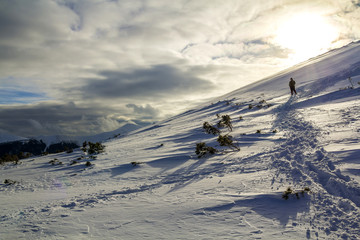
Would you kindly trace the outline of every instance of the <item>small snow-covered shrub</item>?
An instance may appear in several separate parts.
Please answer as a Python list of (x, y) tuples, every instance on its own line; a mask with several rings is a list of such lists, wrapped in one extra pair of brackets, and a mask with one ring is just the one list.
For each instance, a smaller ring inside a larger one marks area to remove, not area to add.
[(89, 167), (93, 165), (91, 162), (87, 161), (85, 164), (86, 167)]
[(285, 198), (283, 199), (288, 200), (289, 199), (289, 195), (293, 194), (293, 189), (292, 191), (291, 187), (288, 187), (286, 191), (284, 191), (283, 195), (282, 193), (282, 198)]
[(230, 130), (228, 131), (232, 131), (232, 127), (231, 118), (229, 115), (223, 115), (222, 114), (221, 119), (218, 123), (217, 125), (219, 127), (217, 128), (226, 127)]
[(56, 158), (50, 161), (48, 162), (52, 165), (62, 165), (63, 163), (57, 159)]
[(261, 130), (257, 130), (256, 132), (257, 134), (261, 134)]
[(116, 138), (120, 136), (122, 134), (118, 133), (120, 134), (116, 134), (112, 137), (115, 138)]
[(251, 104), (249, 104), (248, 108), (251, 109), (253, 109), (254, 106)]
[(261, 100), (257, 106), (259, 108), (268, 107), (268, 108), (272, 106), (272, 105), (267, 103), (266, 100)]
[(232, 148), (236, 148), (234, 149), (240, 150), (240, 148), (238, 147), (233, 143), (232, 136), (228, 135), (219, 135), (218, 139), (216, 140), (219, 142), (220, 146), (226, 146)]
[(5, 184), (9, 185), (18, 183), (19, 182), (9, 179), (5, 179), (4, 184)]
[(132, 164), (130, 165), (134, 166), (134, 167), (139, 165), (143, 163), (142, 162), (138, 162), (134, 161), (130, 163)]
[(80, 163), (78, 161), (74, 160), (70, 162), (70, 165), (74, 165)]
[(85, 141), (83, 144), (82, 150), (85, 152), (87, 152), (89, 154), (98, 154), (104, 152), (105, 146), (99, 142), (94, 143)]
[(89, 146), (88, 153), (91, 154), (98, 154), (104, 152), (105, 146), (98, 142), (94, 143), (89, 142)]
[(220, 130), (215, 127), (211, 126), (208, 122), (204, 122), (203, 124), (203, 128), (207, 134), (211, 134), (216, 135), (220, 134)]
[(208, 146), (203, 142), (196, 144), (196, 148), (195, 153), (197, 154), (198, 158), (200, 158), (206, 155), (211, 154), (211, 155), (216, 153), (218, 151), (215, 148)]
[(309, 187), (305, 187), (303, 190), (295, 191), (290, 188), (292, 187), (288, 187), (286, 191), (283, 192), (282, 197), (283, 199), (288, 200), (290, 196), (294, 196), (298, 199), (300, 199), (300, 196), (304, 197), (305, 195), (305, 193), (309, 193), (311, 192)]
[(274, 133), (278, 133), (278, 131), (279, 130), (275, 129), (271, 132)]

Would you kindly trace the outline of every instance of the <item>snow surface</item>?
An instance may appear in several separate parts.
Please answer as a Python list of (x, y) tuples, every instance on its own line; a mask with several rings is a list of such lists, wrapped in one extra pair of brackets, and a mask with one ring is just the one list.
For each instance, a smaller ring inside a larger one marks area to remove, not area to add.
[[(18, 183), (0, 185), (0, 239), (290, 239), (360, 239), (360, 143), (360, 100), (360, 43), (357, 42), (305, 62), (271, 77), (235, 91), (189, 111), (153, 125), (105, 142), (106, 151), (93, 160), (79, 150), (23, 160), (18, 165), (10, 164), (0, 166), (1, 180), (10, 179)], [(218, 145), (216, 136), (206, 134), (201, 127), (205, 121), (215, 125), (219, 120), (216, 114), (232, 116), (233, 132), (222, 128), (222, 134), (230, 134), (242, 151), (236, 151)], [(217, 154), (198, 159), (194, 151), (198, 142), (203, 142), (220, 150)], [(289, 187), (297, 191), (309, 187), (310, 193), (283, 199), (282, 194)], [(297, 81), (298, 96), (290, 97), (288, 83), (291, 76)], [(351, 76), (356, 86), (350, 90), (347, 78)], [(63, 165), (49, 164), (54, 158)], [(82, 156), (79, 164), (69, 164)], [(86, 161), (93, 163), (91, 167), (84, 166)], [(257, 107), (262, 100), (266, 101), (261, 108)], [(134, 167), (131, 162), (140, 163)], [(255, 105), (251, 110), (249, 104)]]

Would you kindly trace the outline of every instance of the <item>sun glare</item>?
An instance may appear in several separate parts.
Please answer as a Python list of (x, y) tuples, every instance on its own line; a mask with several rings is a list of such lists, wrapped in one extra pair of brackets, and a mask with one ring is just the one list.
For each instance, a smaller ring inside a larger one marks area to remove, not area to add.
[(300, 14), (302, 15), (297, 15), (288, 20), (288, 21), (279, 27), (276, 33), (275, 42), (282, 47), (291, 50), (292, 53), (290, 57), (292, 61), (297, 62), (302, 61), (320, 54), (328, 50), (331, 46), (333, 42), (338, 36), (336, 29), (322, 17), (318, 15), (312, 14)]

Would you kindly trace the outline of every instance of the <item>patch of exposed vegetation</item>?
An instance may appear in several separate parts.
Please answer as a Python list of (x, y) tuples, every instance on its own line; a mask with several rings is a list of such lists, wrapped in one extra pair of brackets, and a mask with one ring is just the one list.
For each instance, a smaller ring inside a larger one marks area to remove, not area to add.
[(218, 125), (217, 123), (218, 128), (226, 127), (230, 130), (228, 131), (232, 131), (232, 127), (231, 118), (229, 115), (223, 115), (222, 114), (221, 119), (218, 123)]
[(216, 140), (219, 142), (220, 146), (226, 146), (230, 148), (235, 149), (239, 151), (240, 151), (240, 148), (233, 143), (233, 140), (231, 135), (219, 135), (218, 139)]
[(295, 198), (300, 199), (300, 197), (305, 197), (305, 194), (307, 194), (311, 192), (310, 188), (309, 187), (305, 187), (304, 189), (296, 191), (291, 189), (291, 187), (288, 187), (286, 191), (283, 192), (282, 197), (283, 199), (287, 200), (292, 196), (297, 197)]
[(207, 122), (204, 122), (203, 124), (203, 128), (207, 134), (217, 135), (220, 134), (220, 130), (215, 127), (211, 125)]
[(207, 155), (211, 155), (215, 154), (218, 150), (212, 147), (206, 145), (206, 143), (202, 142), (196, 144), (196, 148), (195, 153), (197, 154), (198, 158), (199, 158), (203, 157)]
[(86, 152), (91, 155), (96, 154), (103, 153), (105, 150), (105, 146), (99, 142), (94, 143), (85, 141), (83, 144), (82, 149), (86, 154)]

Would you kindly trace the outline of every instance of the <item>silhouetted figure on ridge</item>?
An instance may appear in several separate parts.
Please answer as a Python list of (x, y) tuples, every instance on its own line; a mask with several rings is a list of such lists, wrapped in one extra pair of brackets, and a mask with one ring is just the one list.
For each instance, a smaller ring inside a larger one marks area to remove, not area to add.
[(289, 85), (291, 93), (292, 96), (295, 92), (295, 95), (297, 95), (297, 93), (295, 87), (296, 82), (292, 79), (294, 78), (290, 78)]

